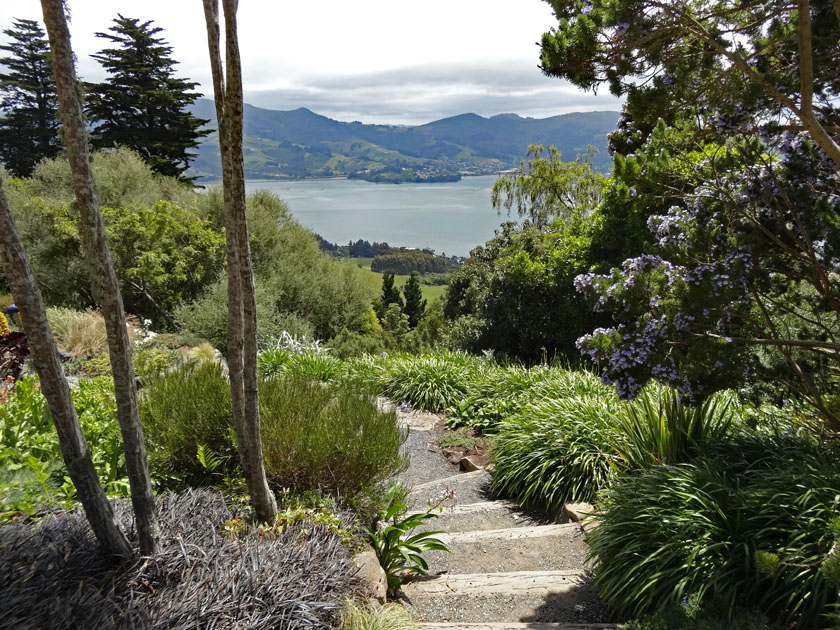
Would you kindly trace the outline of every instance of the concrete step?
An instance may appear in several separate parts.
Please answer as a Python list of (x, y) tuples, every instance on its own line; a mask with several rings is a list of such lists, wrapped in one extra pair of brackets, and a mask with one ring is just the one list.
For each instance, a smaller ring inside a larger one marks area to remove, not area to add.
[(577, 624), (555, 623), (501, 622), (455, 623), (442, 622), (436, 623), (424, 622), (418, 624), (418, 630), (619, 630), (624, 627), (619, 624)]
[(570, 570), (585, 567), (587, 550), (581, 531), (577, 524), (546, 525), (490, 530), (446, 533), (436, 536), (449, 547), (450, 553), (437, 551), (424, 554), (429, 564), (429, 574), (444, 573), (493, 573), (500, 572)]
[(446, 574), (417, 580), (403, 586), (404, 601), (418, 621), (470, 623), (484, 622), (573, 623), (603, 622), (609, 619), (607, 612), (599, 601), (585, 573), (580, 570), (528, 571), (462, 574)]

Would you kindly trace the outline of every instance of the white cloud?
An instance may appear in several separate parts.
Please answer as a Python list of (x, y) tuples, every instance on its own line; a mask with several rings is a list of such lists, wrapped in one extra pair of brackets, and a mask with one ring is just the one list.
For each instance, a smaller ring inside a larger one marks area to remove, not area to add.
[[(290, 109), (305, 106), (324, 115), (367, 122), (416, 123), (471, 110), (484, 116), (507, 111), (536, 117), (592, 109), (618, 109), (617, 100), (583, 94), (557, 80), (544, 77), (537, 68), (539, 36), (555, 22), (549, 5), (539, 0), (427, 0), (421, 4), (393, 0), (322, 0), (310, 3), (245, 0), (240, 3), (239, 24), (246, 102), (273, 109)], [(89, 56), (104, 46), (93, 34), (108, 29), (117, 13), (143, 20), (153, 20), (172, 47), (178, 74), (199, 82), (204, 93), (211, 94), (203, 14), (199, 0), (105, 0), (68, 0), (74, 49), (79, 59), (79, 75), (88, 80), (101, 80), (103, 71)], [(0, 26), (9, 28), (13, 16), (41, 20), (39, 0), (18, 0), (0, 5)]]

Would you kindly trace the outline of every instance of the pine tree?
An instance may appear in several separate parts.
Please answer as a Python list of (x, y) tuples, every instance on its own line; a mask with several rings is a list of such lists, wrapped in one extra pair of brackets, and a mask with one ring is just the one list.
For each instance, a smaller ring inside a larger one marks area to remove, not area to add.
[(0, 107), (5, 115), (0, 120), (0, 157), (9, 172), (17, 176), (27, 177), (42, 159), (54, 157), (59, 151), (57, 105), (55, 84), (50, 63), (49, 46), (44, 32), (35, 21), (15, 18), (13, 28), (2, 31), (11, 40), (0, 48), (10, 56), (0, 58), (0, 62), (5, 66), (5, 72), (0, 75)]
[(408, 318), (410, 328), (415, 328), (425, 312), (427, 301), (422, 298), (422, 293), (418, 277), (416, 273), (413, 272), (402, 289), (405, 300), (403, 311)]
[(172, 49), (163, 38), (155, 37), (163, 29), (118, 14), (109, 33), (95, 33), (99, 37), (112, 41), (117, 47), (104, 49), (93, 56), (110, 75), (103, 83), (87, 85), (86, 111), (93, 124), (92, 143), (97, 148), (126, 146), (138, 152), (157, 173), (182, 178), (195, 154), (190, 151), (208, 131), (199, 129), (210, 121), (194, 117), (185, 109), (200, 95), (192, 90), (198, 83), (173, 76), (176, 63), (170, 56)]

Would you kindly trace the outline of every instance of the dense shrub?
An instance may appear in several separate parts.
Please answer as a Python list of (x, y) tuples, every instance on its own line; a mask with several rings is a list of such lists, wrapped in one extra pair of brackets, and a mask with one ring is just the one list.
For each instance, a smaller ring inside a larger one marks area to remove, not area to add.
[(593, 373), (583, 370), (570, 370), (558, 367), (538, 366), (530, 368), (515, 366), (490, 368), (479, 372), (469, 384), (467, 396), (448, 410), (447, 421), (450, 427), (465, 426), (484, 432), (494, 432), (503, 420), (520, 412), (524, 405), (546, 399), (588, 394), (597, 394), (612, 398), (612, 391), (603, 385)]
[(757, 608), (786, 626), (821, 627), (829, 624), (822, 615), (838, 612), (838, 582), (831, 558), (838, 535), (837, 523), (840, 500), (840, 469), (837, 451), (797, 437), (773, 437), (743, 434), (729, 442), (707, 447), (708, 454), (690, 463), (658, 466), (622, 482), (604, 495), (603, 509), (589, 541), (597, 566), (595, 582), (606, 602), (622, 617), (638, 617), (679, 604), (684, 598), (694, 597), (702, 604)]
[(270, 484), (276, 488), (288, 488), (296, 492), (317, 489), (339, 496), (357, 505), (365, 501), (367, 492), (377, 490), (379, 484), (403, 469), (407, 463), (400, 450), (408, 431), (398, 426), (395, 413), (379, 411), (372, 397), (355, 387), (322, 383), (306, 378), (291, 376), (263, 381), (260, 387), (261, 428), (266, 471)]
[(592, 219), (582, 216), (554, 222), (543, 231), (532, 225), (504, 224), (493, 239), (472, 251), (470, 262), (454, 274), (447, 292), (444, 313), (452, 322), (451, 340), (458, 347), (473, 352), (493, 349), (498, 354), (532, 363), (559, 355), (579, 358), (575, 340), (603, 320), (573, 287), (574, 278), (587, 270)]
[[(150, 563), (146, 557), (117, 567), (101, 552), (81, 511), (50, 517), (36, 525), (25, 521), (0, 527), (0, 624), (5, 628), (49, 628), (55, 630), (86, 628), (133, 628), (153, 630), (191, 630), (197, 628), (317, 628), (335, 626), (344, 600), (359, 588), (350, 554), (337, 533), (308, 519), (277, 529), (248, 528), (226, 505), (222, 495), (206, 489), (159, 497), (156, 504), (162, 532), (161, 549)], [(128, 500), (115, 503), (115, 515), (127, 532), (134, 532), (133, 515)]]
[(260, 352), (257, 360), (259, 373), (262, 378), (266, 379), (278, 376), (289, 375), (295, 375), (316, 380), (329, 381), (338, 370), (340, 361), (328, 353), (312, 351), (295, 352), (278, 348)]
[(408, 251), (404, 252), (395, 252), (383, 255), (376, 255), (373, 259), (370, 266), (372, 271), (400, 275), (408, 275), (414, 273), (445, 273), (450, 267), (448, 259), (439, 256), (435, 256), (421, 251)]
[[(356, 268), (342, 264), (320, 250), (314, 235), (295, 221), (284, 202), (265, 190), (248, 196), (247, 208), (254, 263), (259, 334), (264, 339), (278, 337), (285, 330), (295, 335), (330, 339), (345, 329), (359, 332), (363, 330), (372, 292)], [(206, 339), (221, 350), (226, 346), (227, 289), (226, 280), (222, 278), (209, 288), (202, 297), (178, 308), (174, 317), (186, 334)], [(205, 211), (218, 228), (222, 227), (222, 202), (218, 191), (213, 190), (205, 198)]]
[(141, 419), (156, 480), (165, 486), (178, 488), (208, 482), (207, 472), (196, 458), (198, 446), (202, 445), (224, 460), (225, 467), (217, 472), (230, 472), (236, 468), (238, 460), (233, 432), (230, 386), (219, 365), (210, 361), (185, 367), (145, 379), (140, 400)]

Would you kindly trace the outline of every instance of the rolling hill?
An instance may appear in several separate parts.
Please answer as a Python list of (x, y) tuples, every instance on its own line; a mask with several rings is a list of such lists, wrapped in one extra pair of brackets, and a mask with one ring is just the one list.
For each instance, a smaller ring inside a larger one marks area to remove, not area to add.
[[(525, 154), (529, 144), (556, 145), (569, 160), (591, 144), (602, 152), (596, 159), (596, 167), (604, 169), (609, 167), (609, 157), (606, 152), (606, 134), (615, 128), (619, 112), (605, 111), (567, 114), (543, 119), (524, 118), (514, 114), (504, 114), (486, 118), (473, 114), (464, 114), (417, 126), (399, 126), (341, 122), (317, 114), (305, 108), (288, 111), (278, 111), (259, 108), (246, 104), (244, 112), (245, 162), (246, 176), (250, 178), (291, 178), (347, 176), (378, 181), (439, 181), (470, 173), (490, 173), (516, 166)], [(218, 139), (215, 131), (204, 140), (192, 165), (192, 174), (205, 179), (220, 178)], [(198, 99), (191, 109), (194, 115), (211, 120), (210, 126), (215, 129), (215, 108), (212, 100)]]

